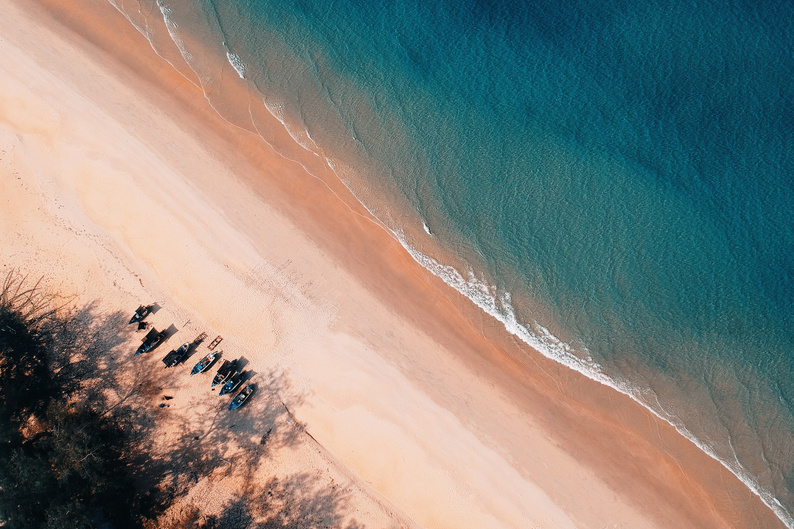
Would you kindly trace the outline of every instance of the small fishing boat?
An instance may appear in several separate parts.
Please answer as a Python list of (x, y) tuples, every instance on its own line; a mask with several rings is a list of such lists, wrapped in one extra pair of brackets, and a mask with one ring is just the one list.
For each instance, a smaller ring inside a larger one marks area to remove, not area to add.
[(166, 367), (173, 367), (179, 364), (184, 358), (188, 351), (190, 347), (190, 342), (185, 342), (178, 348), (169, 352), (162, 360)]
[(247, 401), (251, 394), (253, 394), (255, 387), (253, 384), (249, 384), (236, 396), (234, 398), (230, 404), (228, 409), (232, 410), (236, 409), (240, 407)]
[(243, 381), (243, 374), (236, 370), (224, 385), (218, 395), (223, 395), (232, 393), (240, 386)]
[(236, 360), (228, 361), (230, 360), (225, 360), (220, 367), (217, 372), (212, 382), (212, 387), (225, 383), (230, 376), (236, 371)]
[(190, 373), (191, 376), (204, 372), (210, 368), (212, 364), (218, 356), (219, 352), (211, 352), (202, 358), (192, 369)]
[(158, 332), (155, 328), (152, 328), (147, 334), (144, 338), (142, 343), (136, 351), (134, 355), (138, 355), (145, 353), (154, 349), (162, 342), (166, 335), (166, 330)]
[(146, 306), (140, 305), (136, 310), (133, 315), (129, 323), (130, 324), (134, 323), (139, 322), (145, 318), (152, 310), (152, 306)]

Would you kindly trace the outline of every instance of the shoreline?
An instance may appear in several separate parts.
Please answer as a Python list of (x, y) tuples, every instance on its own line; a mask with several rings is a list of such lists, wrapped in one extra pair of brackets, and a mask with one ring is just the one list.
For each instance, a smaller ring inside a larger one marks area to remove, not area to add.
[[(330, 337), (344, 335), (343, 346), (353, 337), (358, 355), (341, 358), (359, 374), (354, 383), (369, 383), (375, 392), (381, 376), (431, 418), (447, 417), (453, 435), (445, 447), (464, 441), (473, 448), (439, 467), (457, 470), (456, 478), (492, 479), (496, 485), (505, 477), (485, 468), (472, 475), (454, 467), (471, 454), (514, 473), (509, 482), (537, 493), (531, 507), (545, 506), (553, 519), (568, 519), (572, 525), (592, 526), (612, 517), (611, 506), (624, 508), (623, 518), (659, 527), (678, 522), (710, 526), (780, 526), (765, 506), (738, 479), (676, 432), (673, 428), (625, 397), (516, 344), (500, 325), (416, 264), (393, 238), (358, 211), (351, 215), (350, 205), (339, 201), (336, 190), (324, 186), (268, 150), (252, 135), (223, 123), (193, 86), (150, 52), (144, 55), (145, 41), (139, 37), (134, 51), (121, 52), (134, 38), (118, 19), (105, 33), (93, 34), (93, 45), (103, 41), (118, 66), (112, 73), (127, 83), (133, 80), (157, 90), (146, 96), (152, 106), (189, 131), (199, 150), (207, 149), (232, 174), (213, 184), (214, 174), (192, 175), (205, 198), (232, 182), (239, 209), (206, 200), (221, 220), (246, 235), (223, 241), (235, 258), (222, 259), (215, 271), (232, 268), (252, 284), (278, 276), (278, 265), (290, 261), (289, 230), (268, 236), (282, 247), (259, 264), (255, 237), (268, 237), (246, 214), (253, 212), (274, 222), (295, 226), (307, 240), (297, 245), (321, 248), (293, 270), (301, 279), (287, 278), (294, 299), (306, 304), (292, 320), (317, 316), (318, 306), (326, 308), (318, 319), (326, 322)], [(263, 364), (289, 367), (306, 389), (323, 396), (296, 411), (308, 430), (334, 455), (351, 448), (339, 424), (358, 424), (370, 441), (359, 452), (388, 440), (366, 429), (388, 431), (383, 422), (412, 433), (409, 445), (391, 447), (415, 455), (415, 460), (443, 453), (422, 446), (441, 430), (428, 434), (404, 417), (410, 410), (389, 414), (387, 401), (366, 402), (372, 410), (349, 417), (365, 391), (356, 394), (324, 381), (323, 370), (343, 375), (324, 357), (285, 352), (276, 360), (262, 359)], [(127, 253), (125, 259), (165, 293), (206, 318), (211, 326), (244, 338), (252, 350), (263, 345), (278, 347), (273, 325), (250, 336), (253, 319), (242, 324), (206, 308), (223, 295), (216, 293), (208, 300), (190, 291), (198, 285), (174, 281), (182, 270), (169, 270), (160, 257), (146, 256), (143, 241), (131, 240), (127, 223), (131, 213), (101, 211), (99, 190), (88, 191), (77, 178), (61, 184), (74, 190), (74, 207), (93, 210), (89, 219)], [(434, 527), (434, 509), (401, 487), (377, 482), (372, 487), (422, 525)], [(339, 460), (365, 481), (370, 481), (395, 461), (344, 456)], [(519, 523), (524, 515), (520, 499), (495, 497), (506, 491), (497, 488), (478, 513), (508, 513)], [(354, 308), (357, 302), (376, 298), (380, 306), (369, 305), (382, 318), (362, 324), (354, 317), (371, 311)], [(262, 306), (244, 280), (227, 282), (252, 307)], [(468, 489), (454, 482), (439, 482), (439, 488), (458, 505)], [(348, 291), (340, 289), (338, 281), (325, 278), (329, 260), (334, 275), (356, 280)], [(416, 465), (405, 477), (439, 479), (439, 474)], [(47, 26), (79, 45), (81, 38), (51, 20)], [(542, 469), (536, 453), (547, 454), (557, 472)], [(218, 259), (210, 244), (197, 245), (208, 260)], [(271, 265), (254, 274), (240, 263), (240, 255), (247, 264)], [(402, 352), (409, 344), (421, 352), (433, 352), (434, 358)], [(136, 184), (150, 198), (158, 191), (143, 181)], [(397, 337), (391, 347), (379, 334), (386, 329)], [(132, 127), (146, 146), (146, 130), (141, 124)], [(699, 512), (703, 505), (691, 497), (706, 500), (714, 512)], [(564, 485), (578, 484), (577, 496), (571, 497)], [(202, 226), (180, 232), (194, 239)], [(661, 494), (671, 498), (666, 506), (655, 504)], [(243, 164), (233, 154), (242, 150), (249, 157)], [(555, 473), (576, 475), (561, 484)], [(259, 161), (271, 167), (263, 176)], [(614, 491), (620, 491), (621, 499), (609, 500)], [(263, 212), (262, 202), (278, 213)], [(588, 493), (587, 509), (578, 505)], [(603, 502), (603, 511), (587, 514)], [(172, 152), (172, 166), (182, 152)], [(233, 311), (234, 303), (228, 301), (223, 308)], [(197, 268), (189, 271), (206, 273), (214, 270)], [(124, 34), (125, 45), (113, 45)], [(188, 228), (195, 221), (179, 219)], [(624, 461), (626, 452), (637, 460)], [(285, 183), (284, 173), (295, 178)], [(186, 274), (195, 281), (200, 274)]]

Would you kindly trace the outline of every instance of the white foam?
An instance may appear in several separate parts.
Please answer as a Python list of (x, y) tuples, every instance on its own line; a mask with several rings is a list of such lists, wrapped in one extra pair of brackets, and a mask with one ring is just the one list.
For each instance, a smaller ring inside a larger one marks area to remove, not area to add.
[(471, 300), (480, 308), (501, 322), (507, 330), (535, 349), (552, 359), (585, 374), (590, 378), (606, 384), (612, 382), (602, 372), (600, 367), (585, 350), (587, 357), (581, 358), (574, 354), (570, 346), (558, 339), (547, 329), (535, 323), (540, 336), (517, 321), (515, 316), (509, 292), (498, 296), (495, 288), (491, 286), (483, 279), (478, 279), (471, 268), (467, 272), (467, 278), (452, 266), (444, 265), (432, 258), (418, 251), (409, 245), (402, 234), (396, 233), (396, 237), (401, 244), (417, 262), (440, 278), (447, 284)]
[[(116, 8), (132, 25), (148, 42), (154, 52), (174, 68), (177, 72), (182, 73), (179, 67), (173, 63), (171, 59), (162, 54), (155, 44), (156, 36), (155, 38), (156, 31), (149, 23), (150, 10), (146, 8), (145, 12), (141, 9), (141, 5), (139, 1), (134, 2), (138, 8), (137, 10), (129, 9), (122, 1), (121, 3), (116, 0), (108, 0), (108, 2)], [(179, 52), (185, 57), (186, 51), (182, 45)], [(169, 31), (169, 35), (175, 43), (174, 36)], [(187, 80), (194, 84), (196, 83), (190, 78), (186, 77)], [(135, 22), (140, 19), (142, 23)]]
[[(188, 50), (183, 40), (178, 33), (178, 24), (171, 18), (172, 10), (163, 4), (163, 0), (157, 0), (157, 4), (163, 16), (164, 23), (171, 38), (179, 50), (188, 65), (195, 71), (192, 64), (193, 56)], [(199, 76), (201, 75), (197, 72), (196, 72)]]
[[(108, 2), (120, 12), (133, 26), (133, 27), (147, 39), (155, 52), (157, 52), (152, 42), (153, 38), (153, 31), (147, 26), (142, 25), (136, 22), (128, 12), (120, 6), (118, 0), (108, 0)], [(140, 9), (140, 4), (137, 13), (141, 19), (145, 20), (146, 18)]]
[[(794, 518), (773, 494), (762, 488), (758, 482), (748, 474), (734, 454), (733, 461), (729, 462), (719, 458), (713, 447), (696, 438), (675, 415), (665, 412), (652, 390), (635, 387), (628, 382), (615, 379), (606, 375), (600, 365), (592, 358), (587, 350), (583, 348), (584, 357), (576, 355), (570, 345), (560, 340), (539, 323), (534, 322), (535, 332), (519, 322), (515, 316), (509, 292), (497, 297), (496, 288), (489, 285), (485, 280), (477, 278), (472, 270), (467, 270), (467, 279), (454, 267), (442, 264), (409, 245), (402, 233), (392, 231), (398, 241), (416, 261), (450, 286), (468, 298), (484, 311), (502, 323), (508, 331), (545, 356), (575, 370), (593, 380), (623, 393), (661, 419), (669, 423), (682, 435), (731, 472), (765, 503), (789, 529), (794, 529)], [(650, 398), (656, 399), (658, 410), (650, 405)]]
[(245, 65), (239, 55), (227, 51), (226, 53), (228, 61), (242, 79), (245, 79), (245, 72), (246, 70)]
[(290, 124), (286, 118), (286, 113), (284, 104), (263, 96), (263, 103), (266, 108), (282, 125), (295, 142), (307, 151), (314, 154), (318, 154), (319, 148), (309, 133), (307, 129), (299, 130)]

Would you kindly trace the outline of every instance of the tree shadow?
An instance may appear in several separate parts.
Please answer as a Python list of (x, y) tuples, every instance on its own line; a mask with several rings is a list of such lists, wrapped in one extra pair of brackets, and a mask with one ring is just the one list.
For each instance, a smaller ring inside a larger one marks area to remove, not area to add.
[[(136, 525), (130, 514), (148, 515), (133, 508), (135, 500), (126, 495), (132, 481), (126, 470), (127, 448), (125, 431), (115, 414), (125, 409), (128, 395), (117, 393), (114, 376), (104, 376), (118, 371), (118, 358), (116, 353), (126, 348), (133, 331), (121, 312), (99, 317), (94, 303), (78, 308), (69, 308), (68, 303), (55, 303), (58, 297), (38, 291), (38, 283), (28, 288), (25, 278), (10, 273), (1, 296), (5, 334), (27, 340), (21, 347), (7, 338), (1, 347), (1, 372), (22, 370), (26, 380), (37, 381), (38, 391), (27, 400), (37, 403), (35, 407), (22, 407), (12, 400), (7, 409), (20, 419), (15, 423), (6, 420), (0, 428), (4, 433), (15, 433), (3, 447), (0, 491), (5, 502), (0, 512), (0, 526), (11, 520), (11, 526), (39, 526), (46, 519), (53, 528), (69, 521), (79, 526), (108, 520), (115, 527), (130, 527)], [(26, 388), (13, 379), (2, 386), (3, 402)], [(37, 360), (28, 370), (27, 357)], [(21, 490), (19, 498), (13, 494)]]
[[(249, 370), (247, 380), (257, 375), (257, 390), (246, 405), (236, 410), (228, 410), (229, 400), (211, 392), (207, 375), (190, 377), (189, 370), (170, 371), (149, 368), (150, 362), (139, 362), (126, 366), (129, 375), (126, 380), (115, 380), (112, 371), (119, 364), (108, 361), (107, 369), (96, 373), (95, 380), (113, 388), (117, 400), (106, 404), (117, 416), (125, 419), (134, 455), (128, 469), (140, 490), (146, 492), (144, 501), (157, 504), (153, 509), (163, 511), (175, 500), (185, 496), (200, 479), (211, 476), (216, 479), (232, 476), (250, 477), (249, 473), (259, 465), (260, 461), (282, 447), (295, 445), (302, 441), (303, 426), (293, 418), (283, 402), (301, 403), (303, 397), (291, 388), (286, 378), (274, 372), (259, 375)], [(205, 387), (203, 391), (190, 391), (191, 397), (183, 405), (189, 412), (170, 413), (171, 401), (163, 402), (164, 395), (174, 393), (162, 389), (173, 384), (173, 377), (179, 377), (183, 388), (173, 391), (178, 393), (187, 387)], [(165, 441), (153, 432), (173, 432)]]
[(239, 497), (231, 501), (224, 509), (220, 516), (216, 517), (209, 517), (205, 524), (206, 529), (242, 528), (248, 528), (254, 521), (248, 502), (244, 499)]
[(363, 526), (350, 516), (350, 505), (351, 493), (336, 486), (327, 486), (308, 473), (296, 473), (284, 479), (272, 478), (262, 485), (252, 485), (241, 495), (228, 502), (220, 515), (207, 517), (203, 527), (215, 529), (322, 529), (330, 528), (363, 529)]
[[(254, 475), (261, 462), (281, 448), (295, 446), (306, 440), (304, 425), (298, 422), (285, 404), (299, 405), (304, 398), (282, 373), (274, 371), (258, 373), (251, 369), (245, 371), (246, 383), (256, 377), (256, 391), (245, 405), (235, 410), (228, 410), (229, 400), (212, 393), (207, 374), (190, 377), (189, 369), (165, 370), (154, 356), (133, 356), (128, 345), (137, 338), (134, 328), (128, 325), (129, 316), (121, 311), (102, 315), (95, 301), (65, 314), (56, 330), (50, 361), (57, 378), (63, 381), (62, 390), (66, 399), (77, 397), (96, 412), (115, 421), (124, 435), (127, 457), (123, 471), (135, 483), (138, 512), (153, 520), (204, 478), (220, 479), (234, 477), (246, 484), (241, 495), (227, 505), (219, 517), (205, 517), (208, 527), (302, 528), (337, 527), (344, 522), (349, 499), (346, 493), (324, 487), (308, 474), (298, 474), (282, 480), (256, 481)], [(238, 362), (240, 370), (250, 363), (242, 356)], [(358, 527), (354, 522), (348, 522), (347, 529)]]
[[(142, 458), (133, 470), (139, 480), (152, 486), (165, 485), (173, 489), (176, 495), (186, 494), (194, 477), (237, 475), (255, 467), (260, 460), (281, 447), (298, 444), (302, 427), (290, 415), (280, 399), (287, 394), (292, 401), (300, 402), (300, 397), (293, 392), (284, 378), (271, 373), (263, 377), (256, 392), (245, 406), (235, 410), (228, 410), (229, 400), (207, 390), (186, 403), (192, 413), (169, 416), (155, 416), (154, 426), (180, 433), (171, 438), (165, 450), (152, 438), (143, 437), (139, 448)], [(161, 378), (154, 374), (154, 382)], [(266, 443), (260, 441), (266, 434)]]

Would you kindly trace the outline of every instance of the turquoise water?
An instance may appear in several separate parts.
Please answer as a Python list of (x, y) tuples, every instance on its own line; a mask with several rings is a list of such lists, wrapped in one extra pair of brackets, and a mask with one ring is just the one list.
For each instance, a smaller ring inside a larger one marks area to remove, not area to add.
[[(513, 4), (468, 1), (379, 3), (350, 0), (293, 3), (235, 0), (204, 0), (194, 5), (234, 65), (307, 148), (325, 156), (360, 199), (399, 236), (413, 256), (545, 354), (633, 396), (679, 428), (748, 483), (790, 527), (794, 525), (794, 293), (794, 3), (696, 1), (685, 3), (550, 0)], [(160, 0), (164, 13), (178, 22), (176, 1)]]

